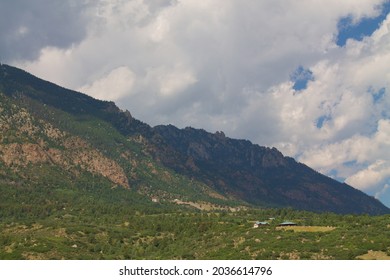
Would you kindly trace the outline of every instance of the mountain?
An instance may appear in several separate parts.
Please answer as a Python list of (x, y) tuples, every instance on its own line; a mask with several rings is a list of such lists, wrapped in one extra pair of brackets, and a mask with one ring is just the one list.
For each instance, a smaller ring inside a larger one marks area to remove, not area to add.
[[(38, 78), (20, 69), (2, 64), (0, 68), (0, 184), (2, 194), (8, 194), (18, 187), (25, 203), (29, 202), (27, 190), (40, 189), (43, 196), (48, 192), (56, 197), (57, 201), (63, 201), (63, 195), (69, 196), (70, 189), (77, 194), (82, 189), (88, 190), (88, 196), (103, 192), (112, 199), (111, 203), (136, 203), (143, 201), (146, 207), (161, 202), (161, 207), (178, 204), (205, 205), (216, 208), (245, 206), (262, 207), (286, 207), (319, 212), (383, 214), (390, 210), (377, 200), (346, 184), (341, 183), (323, 175), (289, 157), (285, 157), (277, 149), (259, 146), (246, 140), (231, 139), (222, 132), (210, 133), (204, 130), (191, 128), (179, 129), (171, 125), (150, 126), (136, 119), (127, 111), (120, 110), (113, 102), (97, 100), (81, 93), (66, 89)], [(8, 198), (17, 202), (14, 194)], [(72, 203), (70, 198), (67, 203)]]

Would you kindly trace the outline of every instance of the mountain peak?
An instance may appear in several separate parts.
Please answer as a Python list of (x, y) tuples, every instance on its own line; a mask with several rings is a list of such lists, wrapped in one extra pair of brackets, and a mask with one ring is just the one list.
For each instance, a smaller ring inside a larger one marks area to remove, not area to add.
[[(152, 127), (134, 118), (129, 111), (120, 109), (112, 102), (98, 100), (78, 92), (66, 89), (38, 78), (22, 70), (1, 63), (0, 68), (0, 88), (4, 101), (3, 106), (10, 104), (24, 110), (36, 121), (30, 126), (38, 131), (33, 138), (25, 134), (11, 121), (1, 140), (0, 147), (3, 153), (13, 145), (20, 144), (19, 150), (29, 143), (30, 149), (20, 158), (26, 158), (33, 153), (41, 153), (42, 159), (39, 164), (58, 165), (62, 161), (68, 163), (66, 172), (73, 174), (85, 172), (100, 176), (120, 186), (138, 188), (142, 194), (158, 193), (166, 197), (178, 197), (184, 193), (191, 194), (188, 199), (199, 199), (200, 194), (204, 199), (212, 192), (214, 197), (221, 197), (225, 200), (233, 200), (257, 207), (291, 207), (299, 209), (321, 212), (382, 214), (389, 213), (389, 209), (375, 199), (345, 184), (338, 182), (315, 171), (309, 167), (285, 156), (275, 148), (263, 147), (249, 141), (229, 138), (221, 131), (210, 133), (204, 130), (190, 127), (180, 129), (172, 125), (160, 125)], [(48, 130), (41, 130), (43, 126), (53, 127), (53, 131), (60, 131), (65, 138), (57, 143), (51, 139)], [(77, 143), (85, 143), (74, 150), (75, 146), (64, 146), (66, 138), (79, 139)], [(13, 111), (1, 110), (2, 117), (7, 113), (12, 121)], [(104, 169), (98, 162), (110, 166)], [(0, 165), (5, 162), (4, 158), (0, 158)]]

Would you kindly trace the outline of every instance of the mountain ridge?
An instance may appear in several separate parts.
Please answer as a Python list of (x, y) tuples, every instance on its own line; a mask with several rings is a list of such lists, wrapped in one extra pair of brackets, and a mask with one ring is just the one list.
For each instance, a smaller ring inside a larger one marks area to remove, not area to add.
[[(38, 78), (20, 69), (2, 64), (0, 76), (0, 90), (9, 98), (7, 102), (21, 106), (43, 123), (47, 123), (69, 134), (67, 137), (80, 137), (79, 141), (91, 149), (88, 155), (70, 154), (72, 145), (67, 147), (59, 142), (63, 150), (62, 161), (66, 158), (65, 154), (72, 158), (69, 162), (85, 171), (109, 178), (108, 170), (103, 165), (110, 165), (114, 169), (123, 171), (114, 183), (125, 187), (138, 186), (138, 191), (145, 189), (144, 182), (154, 182), (148, 190), (169, 197), (173, 189), (178, 192), (182, 191), (195, 181), (195, 193), (207, 193), (214, 192), (225, 199), (240, 201), (259, 207), (291, 207), (299, 209), (320, 212), (383, 214), (390, 210), (377, 200), (350, 186), (336, 181), (317, 172), (305, 165), (285, 156), (275, 148), (269, 148), (254, 144), (247, 140), (239, 140), (226, 137), (223, 132), (210, 133), (202, 129), (186, 128), (180, 129), (170, 125), (160, 125), (153, 127), (134, 118), (129, 111), (120, 110), (113, 102), (97, 100), (81, 93), (64, 88)], [(176, 175), (186, 182), (181, 188), (175, 188), (172, 180)], [(97, 167), (91, 167), (95, 157), (106, 163)], [(110, 131), (109, 135), (102, 135), (99, 127), (106, 129), (102, 132)], [(142, 155), (141, 161), (134, 155)], [(146, 169), (136, 169), (143, 165)], [(133, 150), (128, 150), (127, 145), (131, 146)], [(2, 147), (3, 155), (6, 148)], [(75, 131), (80, 134), (74, 136)]]

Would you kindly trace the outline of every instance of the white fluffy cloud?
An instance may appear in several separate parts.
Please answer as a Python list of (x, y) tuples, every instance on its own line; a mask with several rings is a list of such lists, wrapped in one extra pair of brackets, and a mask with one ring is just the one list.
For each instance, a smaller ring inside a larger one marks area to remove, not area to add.
[(389, 168), (390, 146), (389, 98), (388, 94), (390, 78), (389, 73), (390, 58), (388, 50), (390, 35), (389, 31), (390, 16), (374, 34), (361, 42), (349, 41), (345, 47), (328, 56), (326, 60), (321, 60), (311, 67), (315, 80), (308, 83), (307, 89), (293, 95), (291, 88), (288, 84), (279, 85), (274, 94), (279, 98), (277, 103), (281, 104), (281, 122), (284, 126), (282, 131), (291, 135), (291, 139), (281, 136), (287, 140), (276, 145), (286, 152), (292, 154), (302, 161), (326, 174), (332, 174), (339, 178), (343, 178), (353, 186), (374, 195), (389, 203), (388, 185), (390, 178)]
[(131, 94), (135, 79), (134, 73), (126, 67), (122, 66), (113, 70), (107, 75), (101, 78), (102, 79), (95, 80), (92, 84), (83, 86), (84, 87), (79, 88), (79, 92), (84, 92), (96, 98), (103, 100), (111, 100), (115, 101), (123, 97), (128, 96)]
[[(41, 46), (39, 57), (28, 60), (10, 56), (7, 61), (61, 85), (80, 90), (98, 98), (115, 100), (120, 107), (130, 110), (134, 116), (151, 124), (172, 123), (180, 127), (189, 126), (201, 127), (211, 131), (224, 130), (228, 136), (249, 139), (261, 145), (275, 146), (290, 155), (327, 174), (331, 174), (390, 203), (389, 195), (386, 191), (390, 176), (388, 169), (390, 158), (389, 150), (390, 62), (390, 17), (386, 19), (376, 32), (362, 41), (348, 40), (344, 48), (335, 45), (340, 17), (350, 16), (354, 23), (365, 17), (374, 17), (380, 13), (379, 6), (385, 0), (346, 0), (312, 1), (277, 0), (273, 1), (195, 0), (101, 0), (97, 1), (85, 1), (84, 9), (77, 13), (83, 20), (79, 30), (87, 32), (83, 38), (69, 38), (68, 44)], [(298, 67), (310, 70), (312, 77), (305, 89), (296, 91), (291, 77)], [(12, 24), (14, 36), (24, 36), (23, 25)]]

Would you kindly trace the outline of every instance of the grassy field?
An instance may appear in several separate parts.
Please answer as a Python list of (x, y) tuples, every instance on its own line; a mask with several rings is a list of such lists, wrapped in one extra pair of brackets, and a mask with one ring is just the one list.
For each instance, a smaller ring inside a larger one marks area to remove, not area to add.
[(358, 259), (367, 260), (390, 260), (390, 256), (384, 252), (380, 251), (371, 251), (371, 250), (366, 253), (366, 254), (359, 256), (355, 257)]

